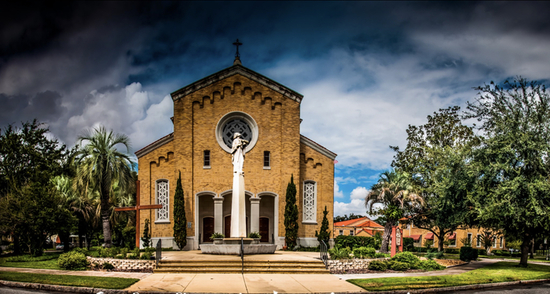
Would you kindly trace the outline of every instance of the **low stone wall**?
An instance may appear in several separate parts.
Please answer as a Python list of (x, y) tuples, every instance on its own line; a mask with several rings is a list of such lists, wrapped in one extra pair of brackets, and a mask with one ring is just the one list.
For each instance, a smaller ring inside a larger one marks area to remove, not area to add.
[(368, 270), (368, 266), (371, 261), (376, 260), (385, 260), (388, 258), (380, 258), (378, 259), (353, 259), (331, 260), (327, 260), (327, 267), (330, 272), (334, 274), (353, 273), (360, 273)]
[(92, 268), (96, 267), (100, 267), (106, 262), (111, 264), (114, 266), (114, 270), (121, 271), (148, 271), (152, 272), (155, 267), (155, 260), (141, 260), (125, 259), (103, 258), (96, 258), (88, 256), (87, 259), (91, 264)]

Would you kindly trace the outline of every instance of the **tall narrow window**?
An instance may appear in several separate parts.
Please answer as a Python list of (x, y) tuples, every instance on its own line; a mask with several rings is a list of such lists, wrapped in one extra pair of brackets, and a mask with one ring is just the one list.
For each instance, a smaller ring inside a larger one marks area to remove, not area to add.
[(476, 247), (481, 247), (481, 237), (482, 239), (481, 235), (478, 234), (476, 240)]
[(316, 223), (317, 199), (316, 182), (309, 181), (304, 182), (303, 205), (303, 223)]
[(499, 243), (500, 248), (503, 248), (503, 237), (500, 237), (500, 243), (499, 241), (500, 245)]
[(156, 204), (163, 204), (163, 208), (157, 209), (156, 218), (156, 222), (169, 222), (169, 182), (166, 180), (158, 180), (156, 183)]
[(269, 169), (270, 167), (270, 151), (264, 151), (264, 169)]
[(469, 233), (467, 235), (467, 241), (469, 244), (469, 246), (472, 246), (472, 235), (473, 234)]
[(204, 150), (204, 167), (210, 167), (210, 150)]
[(350, 236), (354, 236), (354, 231), (352, 230), (350, 230)]

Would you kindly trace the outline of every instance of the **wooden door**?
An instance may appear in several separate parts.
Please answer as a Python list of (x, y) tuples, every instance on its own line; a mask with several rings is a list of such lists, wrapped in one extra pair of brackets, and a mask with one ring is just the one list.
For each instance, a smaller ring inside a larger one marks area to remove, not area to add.
[(214, 232), (214, 218), (212, 217), (207, 217), (203, 218), (203, 242), (212, 242), (212, 240), (210, 238), (211, 236)]
[(226, 238), (228, 238), (230, 237), (231, 229), (231, 215), (225, 217), (225, 229), (224, 234)]
[(269, 218), (261, 217), (259, 220), (259, 232), (261, 236), (260, 242), (269, 242)]

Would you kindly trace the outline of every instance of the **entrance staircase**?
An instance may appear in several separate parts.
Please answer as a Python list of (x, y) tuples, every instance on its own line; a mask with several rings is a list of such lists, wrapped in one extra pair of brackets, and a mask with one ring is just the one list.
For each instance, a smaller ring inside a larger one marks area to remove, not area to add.
[(215, 273), (238, 274), (242, 273), (253, 274), (327, 274), (331, 273), (325, 267), (324, 263), (320, 260), (303, 261), (301, 260), (248, 260), (244, 259), (244, 267), (240, 259), (232, 260), (160, 260), (158, 265), (153, 273)]

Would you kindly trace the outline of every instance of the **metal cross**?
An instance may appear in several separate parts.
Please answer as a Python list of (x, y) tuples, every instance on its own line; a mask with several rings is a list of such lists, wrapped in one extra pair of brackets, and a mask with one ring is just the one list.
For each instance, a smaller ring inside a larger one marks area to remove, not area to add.
[(232, 44), (236, 46), (236, 53), (235, 57), (240, 57), (239, 51), (238, 49), (240, 45), (244, 45), (240, 42), (239, 41), (238, 39)]

